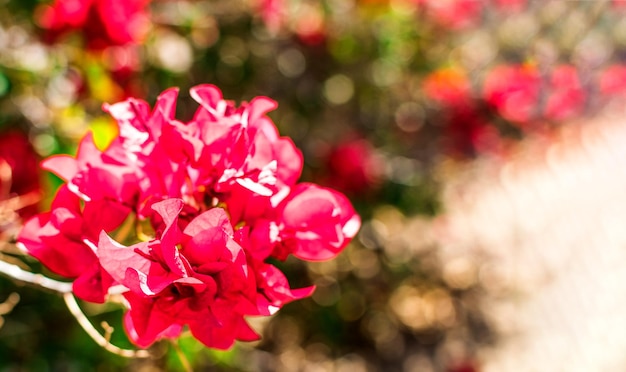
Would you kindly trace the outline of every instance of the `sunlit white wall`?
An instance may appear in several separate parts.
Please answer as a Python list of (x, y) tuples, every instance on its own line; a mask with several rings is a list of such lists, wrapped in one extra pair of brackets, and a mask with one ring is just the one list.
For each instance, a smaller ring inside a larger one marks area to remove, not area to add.
[(484, 371), (626, 371), (626, 223), (626, 114), (622, 110), (591, 122), (574, 123), (552, 138), (530, 140), (519, 153), (506, 160), (480, 162), (460, 175), (448, 178), (444, 199), (445, 216), (440, 220), (441, 261), (448, 262), (465, 258), (477, 264), (477, 278), (486, 290), (482, 305), (489, 321), (496, 329), (499, 339), (493, 347), (484, 348), (480, 353)]

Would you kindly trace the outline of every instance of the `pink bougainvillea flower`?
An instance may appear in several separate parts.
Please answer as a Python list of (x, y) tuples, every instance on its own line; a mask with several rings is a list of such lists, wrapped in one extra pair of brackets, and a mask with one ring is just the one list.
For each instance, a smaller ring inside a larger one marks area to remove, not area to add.
[(196, 166), (199, 170), (195, 182), (207, 185), (216, 197), (230, 205), (231, 217), (235, 220), (248, 219), (263, 212), (259, 206), (267, 203), (271, 197), (295, 184), (300, 175), (303, 163), (302, 155), (291, 139), (279, 136), (277, 129), (265, 114), (276, 107), (276, 102), (264, 97), (255, 98), (248, 104), (244, 103), (238, 109), (230, 102), (223, 100), (220, 91), (214, 86), (204, 85), (191, 89), (192, 97), (201, 104), (194, 121), (190, 125), (196, 126), (203, 147)]
[(149, 0), (55, 0), (52, 4), (42, 6), (38, 12), (38, 24), (47, 31), (45, 37), (54, 42), (66, 34), (74, 32), (82, 32), (90, 49), (103, 49), (108, 46), (115, 45), (122, 45), (132, 43), (141, 43), (144, 39), (149, 28), (148, 6)]
[(105, 152), (108, 157), (126, 165), (132, 168), (136, 180), (132, 185), (136, 187), (137, 193), (135, 204), (141, 217), (145, 217), (143, 211), (149, 209), (150, 203), (168, 197), (181, 197), (186, 193), (192, 193), (185, 185), (187, 159), (176, 155), (183, 152), (179, 149), (170, 151), (170, 144), (176, 142), (176, 138), (161, 142), (161, 137), (168, 134), (164, 128), (169, 125), (173, 125), (176, 99), (178, 93), (178, 89), (170, 89), (160, 95), (152, 113), (147, 102), (133, 98), (111, 105), (104, 105), (104, 109), (117, 121), (119, 128), (119, 135)]
[[(327, 260), (339, 254), (356, 234), (361, 220), (343, 194), (311, 184), (296, 184), (303, 167), (302, 155), (291, 140), (280, 136), (274, 124), (266, 114), (277, 106), (270, 98), (259, 97), (238, 106), (223, 99), (220, 89), (210, 85), (193, 87), (190, 94), (200, 105), (192, 119), (186, 123), (175, 119), (177, 89), (169, 89), (159, 96), (153, 109), (144, 101), (132, 98), (103, 108), (118, 122), (119, 134), (105, 150), (97, 149), (90, 134), (82, 140), (76, 156), (54, 156), (43, 162), (43, 167), (57, 174), (65, 181), (50, 211), (29, 221), (19, 237), (20, 244), (52, 271), (73, 281), (76, 295), (88, 301), (102, 302), (113, 287), (126, 298), (129, 310), (124, 322), (129, 338), (140, 347), (147, 347), (159, 339), (177, 337), (185, 326), (207, 347), (227, 349), (237, 340), (256, 340), (258, 336), (245, 321), (245, 316), (271, 314), (289, 302), (311, 295), (313, 288), (292, 289), (282, 271), (265, 260), (269, 258), (284, 259), (290, 254), (305, 260)], [(119, 243), (108, 236), (114, 231)]]
[(192, 220), (181, 233), (178, 224), (178, 216), (184, 206), (181, 199), (167, 199), (151, 206), (163, 219), (165, 226), (159, 238), (127, 247), (121, 246), (103, 233), (98, 244), (98, 255), (103, 266), (115, 280), (130, 289), (129, 299), (131, 306), (125, 323), (134, 342), (143, 347), (148, 346), (161, 336), (166, 336), (183, 325), (188, 325), (195, 337), (209, 347), (225, 349), (231, 346), (235, 339), (250, 340), (259, 338), (243, 321), (243, 315), (256, 313), (256, 288), (247, 266), (244, 250), (234, 240), (233, 230), (223, 208), (215, 208), (201, 214)]
[(313, 261), (327, 260), (336, 256), (356, 234), (360, 226), (360, 218), (356, 213), (345, 196), (331, 189), (325, 188), (313, 184), (303, 183), (293, 188), (289, 194), (277, 207), (274, 211), (274, 218), (260, 222), (256, 225), (252, 233), (253, 244), (257, 250), (253, 255), (261, 257), (271, 252), (272, 256), (283, 261), (290, 254), (301, 259)]
[(323, 188), (313, 184), (302, 183), (296, 186), (289, 195), (277, 208), (279, 237), (280, 239), (279, 258), (281, 258), (285, 249), (297, 257), (306, 260), (325, 260), (335, 257), (357, 233), (360, 226), (360, 219), (345, 196), (331, 189)]
[(42, 162), (42, 167), (54, 173), (68, 183), (68, 187), (85, 201), (109, 199), (114, 200), (129, 206), (136, 196), (138, 183), (135, 166), (123, 164), (124, 159), (117, 159), (101, 152), (96, 146), (93, 139), (93, 135), (89, 133), (81, 140), (76, 158), (66, 155), (59, 155), (48, 158)]
[[(200, 208), (206, 198), (215, 198), (223, 202), (231, 202), (233, 217), (243, 215), (243, 206), (236, 204), (254, 195), (269, 198), (283, 188), (292, 186), (300, 175), (302, 164), (302, 156), (290, 139), (279, 136), (275, 126), (265, 114), (276, 106), (276, 102), (264, 97), (257, 98), (236, 108), (232, 102), (223, 100), (221, 93), (215, 86), (202, 85), (192, 88), (191, 96), (201, 104), (193, 119), (185, 124), (174, 119), (177, 90), (168, 90), (158, 98), (156, 107), (151, 114), (147, 104), (140, 100), (132, 99), (104, 107), (120, 124), (119, 144), (125, 154), (132, 154), (142, 174), (140, 183), (140, 203), (150, 204), (149, 200), (156, 201), (166, 197), (181, 197), (187, 204)], [(237, 191), (243, 188), (248, 191), (246, 196)], [(160, 141), (161, 136), (167, 137), (169, 141)], [(237, 193), (238, 198), (232, 199), (231, 193)]]
[(257, 303), (259, 315), (272, 315), (284, 305), (292, 301), (304, 298), (309, 296), (314, 292), (315, 286), (297, 289), (291, 289), (287, 279), (281, 271), (273, 265), (265, 263), (261, 261), (253, 261), (258, 285), (258, 290)]
[(82, 208), (80, 198), (72, 193), (67, 186), (61, 186), (51, 206), (51, 211), (37, 215), (26, 222), (17, 239), (20, 246), (31, 255), (38, 259), (53, 272), (74, 281), (73, 285), (74, 293), (79, 297), (85, 300), (99, 303), (104, 302), (106, 293), (113, 282), (108, 274), (102, 272), (99, 262), (93, 249), (97, 241), (100, 230), (111, 231), (118, 227), (128, 214), (129, 209), (121, 205), (104, 200), (85, 202)]
[[(205, 173), (200, 175), (200, 181), (212, 184), (216, 193), (226, 193), (236, 184), (260, 195), (270, 196), (277, 192), (277, 187), (293, 184), (299, 176), (301, 165), (301, 157), (290, 139), (279, 139), (273, 126), (268, 127), (263, 119), (266, 111), (275, 108), (275, 102), (262, 98), (253, 100), (250, 104), (237, 109), (220, 99), (214, 102), (204, 100), (207, 90), (215, 89), (209, 85), (191, 90), (193, 95), (201, 104), (205, 110), (199, 111), (194, 122), (198, 127), (204, 148), (199, 159), (199, 168), (217, 170), (217, 174)], [(221, 132), (218, 138), (212, 138), (216, 132)], [(277, 178), (282, 174), (284, 179)], [(206, 160), (210, 164), (203, 164)]]

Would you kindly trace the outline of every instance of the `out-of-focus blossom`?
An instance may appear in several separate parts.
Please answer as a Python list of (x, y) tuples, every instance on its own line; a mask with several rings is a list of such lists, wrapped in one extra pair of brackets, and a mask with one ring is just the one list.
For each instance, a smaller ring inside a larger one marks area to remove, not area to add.
[(485, 116), (478, 102), (473, 96), (470, 83), (466, 75), (461, 71), (454, 69), (444, 69), (435, 72), (426, 77), (424, 84), (424, 92), (427, 98), (441, 106), (442, 111), (441, 124), (444, 129), (444, 142), (449, 153), (456, 157), (464, 157), (487, 153), (496, 154), (502, 152), (502, 141), (497, 129), (490, 124), (489, 118)]
[(615, 64), (608, 67), (601, 73), (599, 80), (599, 90), (601, 94), (607, 97), (618, 96), (624, 96), (626, 93), (626, 66), (624, 65)]
[(18, 209), (17, 212), (23, 217), (29, 217), (37, 213), (38, 209), (35, 201), (38, 200), (41, 186), (39, 181), (38, 158), (26, 135), (18, 131), (10, 131), (0, 134), (0, 203), (4, 200), (11, 198), (18, 198), (15, 205)]
[(364, 195), (378, 187), (384, 172), (384, 166), (382, 158), (368, 141), (364, 139), (357, 139), (339, 143), (331, 149), (326, 159), (326, 164), (325, 169), (327, 174), (323, 175), (321, 182), (326, 185), (346, 193), (354, 195)]
[(612, 7), (619, 10), (623, 10), (626, 9), (626, 0), (612, 0), (611, 3)]
[(9, 195), (23, 195), (40, 189), (38, 166), (38, 158), (26, 135), (17, 131), (12, 131), (0, 134), (0, 160), (10, 168), (10, 178), (6, 181), (2, 180), (1, 189), (8, 189)]
[(423, 84), (423, 89), (426, 96), (439, 104), (448, 108), (456, 108), (470, 104), (471, 94), (471, 86), (467, 76), (464, 72), (458, 69), (449, 68), (438, 70), (425, 77)]
[(528, 0), (495, 0), (494, 2), (498, 9), (504, 11), (518, 11), (522, 10), (528, 6)]
[(579, 115), (583, 112), (586, 100), (586, 94), (580, 81), (577, 69), (573, 66), (569, 65), (561, 65), (554, 68), (549, 79), (549, 85), (547, 88), (547, 96), (544, 109), (544, 117), (549, 120), (560, 121), (573, 118)]
[(410, 0), (425, 10), (427, 17), (442, 26), (452, 29), (462, 29), (474, 25), (479, 19), (483, 10), (484, 5), (482, 1), (468, 0)]
[(466, 362), (457, 363), (447, 368), (447, 372), (478, 372), (479, 370), (477, 367), (475, 362), (468, 361), (464, 361)]
[(143, 69), (139, 46), (135, 44), (126, 44), (124, 45), (116, 45), (110, 46), (102, 50), (101, 58), (104, 65), (111, 75), (111, 79), (116, 85), (120, 87), (123, 93), (123, 98), (145, 95), (139, 83), (139, 72)]
[[(147, 347), (160, 338), (177, 337), (183, 326), (188, 326), (194, 336), (208, 347), (227, 349), (237, 340), (253, 340), (259, 338), (244, 320), (244, 315), (269, 315), (288, 302), (310, 295), (313, 288), (292, 290), (282, 272), (264, 260), (270, 258), (284, 260), (290, 254), (305, 260), (328, 260), (339, 254), (356, 234), (361, 220), (343, 194), (311, 184), (296, 184), (303, 165), (302, 156), (290, 139), (280, 137), (276, 127), (266, 114), (277, 105), (267, 97), (258, 97), (238, 107), (223, 98), (220, 89), (208, 84), (191, 88), (191, 95), (200, 105), (191, 121), (185, 123), (175, 119), (177, 89), (170, 89), (159, 96), (153, 111), (145, 101), (132, 98), (103, 108), (118, 122), (119, 134), (105, 151), (98, 150), (89, 134), (84, 138), (75, 157), (60, 155), (49, 158), (42, 165), (68, 182), (61, 188), (50, 211), (30, 219), (18, 237), (20, 246), (56, 273), (74, 281), (74, 294), (87, 301), (103, 302), (111, 288), (121, 286), (130, 309), (125, 319), (125, 326), (131, 340), (140, 347)], [(140, 229), (131, 236), (121, 235), (119, 243), (107, 234), (115, 232), (125, 222), (149, 227), (156, 233), (150, 237)]]
[(86, 45), (91, 49), (101, 49), (113, 45), (123, 45), (131, 43), (141, 43), (144, 39), (150, 26), (147, 6), (150, 0), (55, 0), (51, 5), (42, 5), (38, 13), (38, 24), (46, 30), (45, 37), (50, 41), (55, 41), (73, 32), (81, 32), (86, 40)]
[(275, 34), (283, 27), (285, 20), (285, 0), (256, 0), (254, 5), (258, 10), (265, 25), (271, 32)]
[(141, 63), (139, 52), (135, 45), (125, 45), (121, 46), (113, 46), (109, 47), (104, 50), (103, 59), (105, 64), (110, 71), (114, 71), (117, 75), (119, 77), (126, 75), (141, 69), (140, 63)]
[(475, 107), (470, 106), (459, 110), (450, 110), (444, 129), (444, 141), (449, 152), (455, 157), (471, 157), (482, 154), (488, 154), (497, 155), (502, 154), (504, 143), (498, 131), (482, 113)]
[(495, 108), (502, 117), (515, 123), (523, 124), (537, 117), (539, 109), (538, 105), (541, 85), (541, 79), (539, 73), (535, 67), (528, 65), (524, 66), (506, 65), (502, 65), (491, 70), (485, 79), (483, 90), (485, 100)]
[(304, 3), (297, 9), (299, 10), (290, 16), (290, 27), (299, 39), (304, 43), (310, 45), (317, 45), (323, 43), (326, 39), (326, 23), (324, 11), (321, 5), (313, 5), (316, 3)]
[(303, 43), (309, 45), (318, 45), (325, 41), (326, 37), (326, 16), (323, 9), (320, 5), (310, 2), (301, 2), (297, 6), (289, 7), (288, 3), (284, 0), (253, 0), (252, 5), (257, 11), (266, 27), (273, 35), (284, 29), (288, 29)]
[(586, 95), (579, 79), (577, 69), (570, 65), (562, 65), (555, 67), (544, 81), (535, 67), (528, 65), (524, 66), (504, 65), (493, 69), (485, 79), (483, 93), (486, 101), (494, 107), (502, 117), (523, 127), (533, 120), (544, 119), (555, 121), (560, 121), (571, 118), (582, 113), (586, 99)]

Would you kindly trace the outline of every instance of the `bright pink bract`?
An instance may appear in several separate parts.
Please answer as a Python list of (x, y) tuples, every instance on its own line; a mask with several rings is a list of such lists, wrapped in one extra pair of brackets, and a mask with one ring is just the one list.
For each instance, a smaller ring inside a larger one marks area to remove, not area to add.
[(65, 180), (48, 212), (36, 216), (27, 222), (17, 238), (21, 246), (55, 273), (72, 280), (75, 295), (87, 301), (103, 303), (112, 292), (122, 292), (129, 308), (124, 321), (129, 338), (140, 347), (147, 347), (160, 338), (177, 337), (185, 326), (207, 347), (227, 349), (237, 340), (256, 340), (258, 336), (245, 321), (244, 316), (270, 315), (287, 303), (310, 295), (314, 288), (292, 289), (281, 271), (266, 260), (273, 259), (284, 260), (290, 255), (310, 261), (333, 259), (349, 242), (360, 228), (360, 219), (345, 196), (333, 190), (308, 183), (296, 184), (303, 166), (302, 155), (290, 139), (279, 136), (276, 126), (266, 114), (278, 105), (264, 96), (238, 106), (222, 98), (222, 92), (212, 84), (193, 87), (190, 94), (200, 105), (191, 121), (182, 123), (174, 118), (177, 89), (167, 90), (159, 97), (153, 111), (145, 101), (131, 99), (104, 107), (119, 124), (119, 134), (105, 151), (98, 150), (89, 134), (82, 141), (76, 156), (58, 155), (45, 160), (42, 166)]

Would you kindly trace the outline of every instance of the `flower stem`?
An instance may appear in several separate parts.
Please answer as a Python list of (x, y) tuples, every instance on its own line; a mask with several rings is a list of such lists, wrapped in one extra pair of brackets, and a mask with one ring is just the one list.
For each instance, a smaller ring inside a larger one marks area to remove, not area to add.
[(70, 293), (72, 290), (72, 283), (58, 281), (46, 277), (40, 274), (35, 274), (24, 270), (16, 265), (0, 260), (0, 272), (11, 278), (24, 282), (37, 285), (41, 287), (62, 293)]
[(67, 292), (63, 296), (66, 304), (69, 310), (89, 336), (99, 345), (108, 351), (123, 357), (132, 358), (145, 358), (150, 357), (150, 353), (145, 350), (132, 350), (120, 348), (112, 344), (102, 335), (96, 330), (91, 322), (87, 318), (80, 308), (74, 296), (71, 292)]
[(87, 318), (80, 308), (72, 292), (72, 283), (58, 281), (46, 277), (40, 274), (37, 274), (26, 271), (16, 265), (0, 260), (0, 273), (14, 279), (32, 284), (61, 293), (69, 310), (89, 336), (99, 345), (108, 351), (124, 357), (135, 358), (145, 358), (150, 356), (150, 353), (145, 350), (130, 350), (120, 348), (112, 344), (102, 335), (98, 332)]
[(177, 341), (171, 340), (171, 344), (177, 355), (182, 365), (185, 372), (193, 372), (193, 370), (190, 363)]

